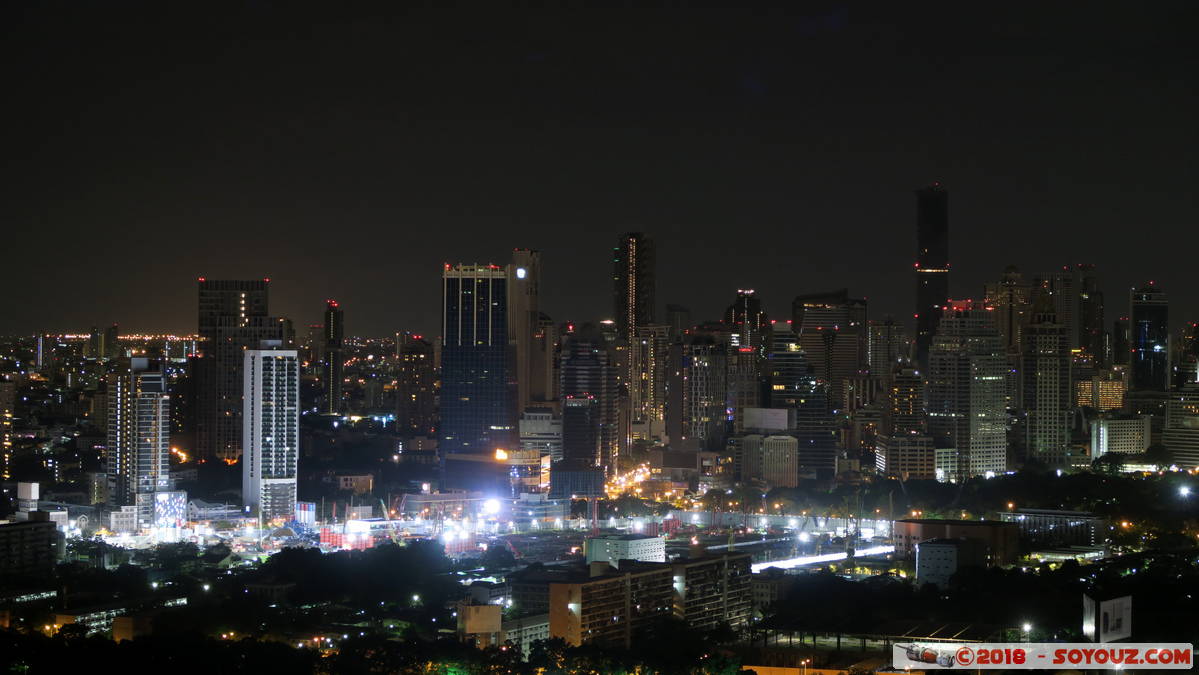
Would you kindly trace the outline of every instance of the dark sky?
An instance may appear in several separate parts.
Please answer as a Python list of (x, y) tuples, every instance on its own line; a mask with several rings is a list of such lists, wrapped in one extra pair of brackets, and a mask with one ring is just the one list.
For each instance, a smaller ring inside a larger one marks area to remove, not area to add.
[(588, 319), (611, 314), (610, 248), (621, 230), (644, 229), (659, 240), (659, 301), (691, 305), (696, 319), (718, 316), (739, 287), (757, 287), (773, 316), (786, 315), (793, 295), (843, 287), (870, 298), (872, 315), (913, 311), (914, 189), (935, 179), (950, 189), (952, 294), (973, 297), (1010, 262), (1030, 275), (1072, 261), (1099, 264), (1108, 294), (1108, 318), (1127, 312), (1127, 287), (1152, 277), (1172, 296), (1175, 321), (1199, 317), (1197, 171), (1196, 3), (934, 3), (808, 4), (790, 9), (467, 13), (346, 8), (343, 3), (298, 9), (295, 3), (9, 3), (1, 9), (4, 104), (1, 280), (7, 300), (0, 333), (77, 330), (117, 320), (127, 330), (195, 331), (195, 277), (272, 278), (272, 310), (302, 324), (318, 321), (325, 297), (341, 300), (350, 333), (383, 335), (399, 329), (433, 331), (438, 323), (441, 262), (505, 262), (513, 246), (539, 248), (544, 254), (544, 308), (556, 319)]

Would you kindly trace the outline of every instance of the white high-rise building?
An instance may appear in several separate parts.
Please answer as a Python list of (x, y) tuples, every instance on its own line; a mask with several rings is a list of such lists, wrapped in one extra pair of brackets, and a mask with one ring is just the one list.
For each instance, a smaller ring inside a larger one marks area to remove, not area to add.
[(1162, 443), (1169, 449), (1174, 464), (1184, 469), (1199, 467), (1199, 386), (1192, 385), (1170, 392), (1166, 407), (1166, 418), (1162, 436)]
[(115, 507), (136, 506), (136, 528), (143, 529), (153, 526), (155, 492), (170, 490), (169, 450), (170, 405), (165, 378), (158, 362), (143, 358), (123, 360), (108, 377), (108, 440), (106, 462), (109, 504)]
[(243, 503), (265, 519), (292, 519), (295, 510), (299, 443), (299, 363), (296, 349), (282, 349), (280, 341), (264, 341), (261, 348), (246, 350), (244, 357)]
[(1040, 460), (1049, 467), (1070, 467), (1070, 426), (1072, 407), (1071, 355), (1066, 325), (1058, 322), (1054, 308), (1054, 297), (1043, 291), (1035, 301), (1032, 310), (1032, 320), (1022, 329), (1023, 350), (1021, 364), (1024, 389), (1022, 399), (1026, 415), (1027, 458)]
[(958, 458), (955, 478), (1002, 473), (1007, 469), (1006, 359), (995, 324), (993, 310), (979, 302), (951, 300), (940, 322), (929, 353), (929, 375), (928, 398), (929, 430), (938, 450), (953, 450)]

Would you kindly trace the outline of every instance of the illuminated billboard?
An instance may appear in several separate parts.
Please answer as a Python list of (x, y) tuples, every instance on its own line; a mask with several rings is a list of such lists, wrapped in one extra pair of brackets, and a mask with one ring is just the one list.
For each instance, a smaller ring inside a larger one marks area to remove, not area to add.
[(164, 491), (154, 493), (154, 528), (181, 528), (187, 523), (187, 493), (183, 491)]

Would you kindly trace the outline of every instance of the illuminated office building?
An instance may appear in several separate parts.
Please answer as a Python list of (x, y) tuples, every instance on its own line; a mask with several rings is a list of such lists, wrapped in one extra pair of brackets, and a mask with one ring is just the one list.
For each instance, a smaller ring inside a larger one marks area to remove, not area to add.
[(1076, 399), (1075, 404), (1079, 407), (1089, 407), (1101, 412), (1117, 410), (1123, 407), (1126, 392), (1125, 375), (1122, 369), (1104, 369), (1093, 374), (1091, 378), (1084, 380), (1076, 381)]

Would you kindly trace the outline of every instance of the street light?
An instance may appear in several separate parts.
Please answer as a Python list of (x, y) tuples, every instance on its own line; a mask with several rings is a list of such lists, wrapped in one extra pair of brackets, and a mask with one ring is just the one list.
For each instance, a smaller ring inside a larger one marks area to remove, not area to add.
[(1188, 486), (1183, 486), (1179, 488), (1179, 494), (1183, 497), (1189, 497), (1191, 493), (1191, 488)]
[(803, 668), (803, 675), (807, 675), (807, 667), (808, 665), (811, 661), (811, 659), (805, 659), (801, 661), (801, 664)]
[(1022, 630), (1024, 634), (1024, 641), (1027, 643), (1030, 639), (1030, 634), (1032, 629), (1032, 625), (1028, 622), (1024, 622), (1022, 626)]

